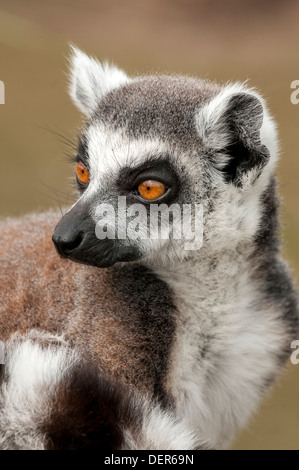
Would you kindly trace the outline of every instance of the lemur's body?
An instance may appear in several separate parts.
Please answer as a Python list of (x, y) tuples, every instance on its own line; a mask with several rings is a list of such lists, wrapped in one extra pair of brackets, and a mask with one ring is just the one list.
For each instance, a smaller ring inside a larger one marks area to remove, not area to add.
[[(274, 126), (256, 94), (240, 85), (221, 87), (204, 82), (178, 77), (148, 77), (131, 80), (118, 70), (101, 68), (99, 64), (76, 51), (73, 62), (72, 96), (89, 118), (88, 126), (82, 137), (77, 159), (88, 165), (91, 177), (79, 200), (56, 228), (54, 241), (60, 254), (75, 261), (95, 266), (85, 266), (58, 258), (51, 242), (55, 214), (33, 215), (21, 220), (3, 222), (1, 226), (0, 255), (2, 267), (1, 284), (4, 295), (0, 308), (1, 339), (7, 340), (14, 331), (24, 332), (35, 328), (61, 335), (106, 377), (143, 396), (159, 402), (160, 409), (172, 411), (198, 438), (171, 444), (188, 447), (206, 445), (225, 446), (256, 408), (260, 398), (287, 358), (290, 344), (298, 332), (298, 317), (296, 297), (288, 271), (279, 253), (276, 185), (273, 174), (277, 155)], [(132, 171), (142, 173), (145, 179), (158, 179), (159, 173), (170, 179), (167, 203), (202, 203), (204, 213), (204, 238), (201, 250), (185, 252), (178, 240), (116, 241), (113, 247), (95, 248), (94, 229), (97, 203), (104, 201), (116, 206), (117, 195), (127, 195), (128, 205), (135, 202), (135, 194), (127, 187)], [(129, 444), (124, 439), (121, 446), (160, 446), (152, 443)]]

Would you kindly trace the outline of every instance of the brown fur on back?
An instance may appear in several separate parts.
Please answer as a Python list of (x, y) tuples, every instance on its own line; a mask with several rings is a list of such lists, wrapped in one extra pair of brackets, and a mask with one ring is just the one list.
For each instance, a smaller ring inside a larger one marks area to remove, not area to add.
[(175, 320), (175, 309), (168, 287), (147, 269), (134, 264), (127, 266), (102, 269), (80, 265), (60, 258), (56, 252), (51, 240), (53, 228), (57, 219), (54, 213), (27, 216), (19, 220), (9, 219), (1, 223), (0, 255), (2, 268), (0, 278), (3, 299), (0, 308), (0, 339), (5, 342), (15, 330), (23, 333), (32, 328), (39, 328), (57, 334), (65, 333), (66, 337), (74, 342), (91, 362), (96, 363), (104, 373), (122, 382), (149, 390), (163, 398), (165, 391), (163, 385), (169, 364)]

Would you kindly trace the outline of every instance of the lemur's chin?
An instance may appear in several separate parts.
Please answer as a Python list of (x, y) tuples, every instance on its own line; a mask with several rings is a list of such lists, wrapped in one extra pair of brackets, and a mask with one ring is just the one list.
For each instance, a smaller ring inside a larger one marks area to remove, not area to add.
[[(91, 250), (86, 253), (80, 251), (76, 253), (76, 249), (74, 252), (67, 255), (66, 254), (62, 254), (57, 250), (61, 257), (65, 258), (77, 263), (100, 268), (108, 268), (114, 265), (119, 262), (124, 262), (122, 263), (137, 261), (143, 257), (137, 247), (130, 246), (128, 247), (122, 246), (118, 246), (117, 241), (112, 245), (111, 250), (107, 244), (103, 244), (103, 241), (98, 240), (98, 251), (96, 244), (94, 247), (94, 252)], [(88, 250), (88, 247), (85, 248)]]

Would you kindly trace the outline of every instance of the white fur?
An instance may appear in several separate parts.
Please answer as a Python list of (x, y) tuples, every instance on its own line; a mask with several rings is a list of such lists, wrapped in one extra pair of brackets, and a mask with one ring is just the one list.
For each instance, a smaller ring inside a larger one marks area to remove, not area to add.
[(95, 110), (99, 101), (103, 96), (119, 86), (123, 85), (129, 81), (128, 76), (121, 70), (115, 66), (111, 65), (106, 62), (102, 64), (95, 59), (87, 55), (76, 47), (72, 46), (72, 55), (70, 59), (70, 81), (69, 92), (74, 103), (86, 116), (91, 116)]
[(191, 431), (190, 427), (185, 419), (176, 417), (173, 413), (162, 410), (159, 405), (153, 405), (150, 400), (143, 400), (140, 403), (143, 409), (141, 429), (136, 430), (124, 429), (125, 445), (125, 449), (136, 450), (140, 449), (147, 450), (155, 450), (159, 449), (168, 450), (191, 450), (203, 446), (211, 449), (211, 444), (199, 439), (198, 434)]
[(23, 449), (40, 450), (44, 449), (45, 442), (39, 426), (50, 411), (51, 400), (55, 394), (55, 388), (69, 369), (77, 360), (76, 352), (68, 350), (62, 338), (39, 332), (33, 331), (25, 336), (15, 335), (6, 346), (5, 365), (5, 373), (6, 377), (0, 389), (0, 449)]
[(124, 133), (120, 131), (115, 131), (107, 127), (100, 123), (96, 122), (90, 125), (87, 131), (86, 136), (88, 150), (91, 180), (86, 192), (87, 199), (92, 192), (94, 194), (103, 187), (105, 187), (105, 183), (109, 178), (113, 178), (114, 183), (118, 176), (119, 171), (126, 166), (133, 168), (141, 164), (148, 155), (154, 155), (158, 152), (165, 152), (167, 147), (159, 138), (154, 140), (145, 138), (132, 140)]

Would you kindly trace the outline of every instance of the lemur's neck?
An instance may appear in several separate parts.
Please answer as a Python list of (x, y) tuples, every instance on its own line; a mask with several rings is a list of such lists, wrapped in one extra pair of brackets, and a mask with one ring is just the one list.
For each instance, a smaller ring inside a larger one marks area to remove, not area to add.
[(211, 299), (211, 303), (215, 306), (215, 301), (219, 304), (231, 303), (233, 291), (233, 297), (237, 297), (241, 280), (249, 279), (250, 267), (250, 256), (254, 251), (254, 247), (252, 243), (244, 242), (225, 250), (209, 252), (209, 250), (202, 248), (197, 256), (192, 257), (187, 260), (177, 260), (173, 265), (161, 264), (150, 265), (151, 269), (163, 280), (168, 284), (174, 295), (187, 304), (194, 304), (198, 305), (203, 301), (206, 305), (207, 299)]

